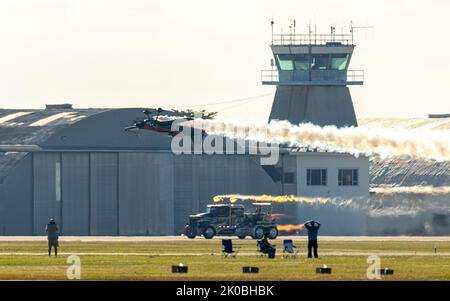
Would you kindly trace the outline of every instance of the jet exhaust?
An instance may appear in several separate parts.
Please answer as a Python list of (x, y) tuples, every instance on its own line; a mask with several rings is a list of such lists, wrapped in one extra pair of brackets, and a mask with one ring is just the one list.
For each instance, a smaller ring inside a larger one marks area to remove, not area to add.
[(446, 130), (402, 129), (395, 129), (354, 127), (338, 128), (334, 126), (320, 127), (309, 123), (294, 125), (286, 121), (273, 121), (269, 123), (259, 122), (243, 122), (197, 119), (192, 122), (193, 126), (202, 129), (209, 134), (222, 135), (234, 139), (252, 140), (259, 142), (284, 144), (293, 147), (305, 147), (331, 151), (350, 153), (354, 155), (369, 155), (376, 154), (382, 157), (399, 156), (406, 156), (430, 159), (441, 161), (450, 161), (450, 133)]

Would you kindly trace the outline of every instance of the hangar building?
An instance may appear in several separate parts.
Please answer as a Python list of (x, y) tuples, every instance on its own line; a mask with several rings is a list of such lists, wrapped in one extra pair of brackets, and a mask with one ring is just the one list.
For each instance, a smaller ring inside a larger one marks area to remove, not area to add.
[[(174, 155), (170, 148), (171, 137), (158, 133), (147, 131), (138, 135), (123, 131), (125, 127), (142, 114), (142, 108), (113, 109), (74, 109), (69, 105), (55, 105), (42, 110), (12, 110), (0, 109), (0, 235), (42, 235), (49, 218), (56, 218), (63, 235), (165, 235), (181, 233), (189, 214), (203, 211), (213, 196), (220, 194), (294, 194), (332, 196), (337, 195), (368, 196), (368, 158), (355, 158), (351, 155), (283, 150), (278, 164), (274, 166), (261, 166), (258, 155), (239, 154), (227, 155)], [(342, 185), (342, 172), (353, 178), (347, 185)]]

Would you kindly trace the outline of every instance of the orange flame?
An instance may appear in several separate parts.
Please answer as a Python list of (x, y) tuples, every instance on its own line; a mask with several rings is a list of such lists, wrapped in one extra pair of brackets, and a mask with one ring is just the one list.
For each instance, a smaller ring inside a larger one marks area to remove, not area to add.
[(284, 225), (277, 225), (277, 229), (280, 231), (292, 232), (292, 231), (296, 230), (300, 230), (304, 228), (304, 225), (302, 224), (295, 224), (297, 225), (291, 224), (288, 224)]
[(329, 201), (329, 199), (323, 198), (318, 198), (304, 197), (292, 195), (281, 195), (277, 196), (267, 195), (247, 195), (231, 194), (229, 195), (218, 195), (212, 198), (214, 202), (219, 202), (227, 200), (231, 203), (234, 203), (240, 200), (245, 201), (245, 200), (257, 202), (263, 202), (284, 203), (292, 202), (305, 203), (325, 203)]

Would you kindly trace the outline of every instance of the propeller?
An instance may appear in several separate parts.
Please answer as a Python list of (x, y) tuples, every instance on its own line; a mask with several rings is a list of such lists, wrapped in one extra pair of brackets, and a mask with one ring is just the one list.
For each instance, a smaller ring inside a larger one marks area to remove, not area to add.
[(150, 116), (152, 113), (150, 110), (146, 109), (142, 112), (148, 117), (146, 118), (150, 118)]

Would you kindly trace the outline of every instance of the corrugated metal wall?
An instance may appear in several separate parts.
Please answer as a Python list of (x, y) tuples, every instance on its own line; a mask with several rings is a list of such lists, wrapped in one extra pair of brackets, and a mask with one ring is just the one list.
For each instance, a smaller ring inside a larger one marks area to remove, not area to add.
[(155, 187), (154, 179), (155, 167), (150, 157), (143, 154), (130, 154), (127, 153), (119, 155), (120, 169), (119, 179), (121, 184), (119, 192), (120, 224), (120, 235), (142, 234), (146, 234), (149, 214), (149, 201), (150, 195), (157, 193), (158, 187)]
[(65, 235), (89, 235), (89, 183), (90, 179), (89, 174), (89, 153), (63, 153), (61, 166), (62, 168), (62, 218), (61, 222), (62, 230)]
[(33, 210), (34, 214), (34, 235), (41, 235), (45, 234), (45, 226), (51, 217), (58, 221), (61, 221), (61, 195), (60, 178), (56, 179), (61, 176), (61, 169), (60, 153), (35, 153), (33, 159), (33, 183), (34, 190), (33, 192), (34, 206)]
[(146, 235), (169, 234), (173, 233), (173, 158), (171, 154), (133, 153), (121, 153), (119, 156), (119, 176), (120, 190), (119, 188), (120, 235)]
[(33, 200), (33, 186), (32, 163), (32, 155), (28, 153), (14, 169), (4, 180), (4, 182), (0, 184), (0, 231), (1, 235), (31, 235), (33, 232), (33, 209), (34, 205)]
[(190, 214), (203, 212), (216, 194), (243, 194), (272, 193), (277, 191), (277, 186), (263, 170), (258, 163), (247, 155), (188, 155), (176, 156), (169, 152), (164, 153), (150, 152), (65, 152), (61, 153), (34, 153), (33, 162), (34, 234), (44, 234), (45, 225), (50, 218), (55, 218), (59, 225), (63, 235), (165, 235), (181, 233)]
[(174, 158), (174, 177), (173, 181), (174, 185), (173, 189), (174, 197), (174, 229), (175, 233), (180, 233), (183, 229), (188, 219), (189, 214), (198, 212), (198, 197), (197, 190), (193, 188), (195, 187), (198, 179), (196, 175), (197, 169), (193, 167), (193, 162), (196, 156), (192, 155), (176, 155)]
[(90, 186), (91, 212), (90, 216), (91, 226), (91, 235), (118, 235), (118, 208), (119, 204), (118, 199), (118, 153), (91, 153), (90, 158), (90, 168), (91, 178)]
[(159, 154), (153, 157), (158, 164), (159, 176), (156, 177), (157, 184), (159, 187), (159, 195), (152, 200), (152, 204), (154, 204), (155, 208), (151, 217), (150, 221), (154, 220), (158, 222), (152, 222), (151, 224), (153, 228), (150, 227), (150, 233), (161, 234), (174, 234), (174, 163), (173, 165), (174, 157), (172, 154), (165, 153), (167, 154)]
[(64, 235), (156, 235), (173, 234), (174, 228), (173, 155), (169, 153), (100, 153), (35, 153), (33, 163), (34, 181), (33, 185), (34, 213), (34, 234), (45, 234), (44, 230), (46, 224), (50, 218), (55, 218), (61, 230)]
[(207, 155), (203, 155), (200, 161), (198, 160), (197, 165), (199, 169), (199, 186), (198, 184), (199, 205), (201, 210), (206, 209), (206, 205), (211, 203), (213, 197), (219, 194), (248, 194), (249, 183), (248, 162), (243, 155), (215, 155), (211, 156)]

